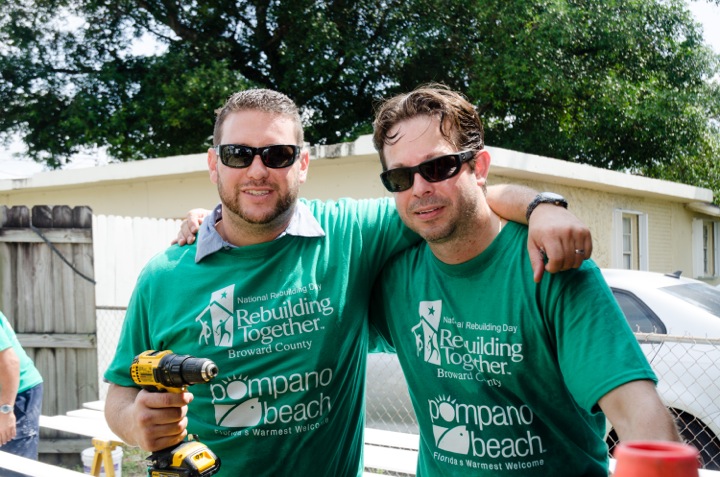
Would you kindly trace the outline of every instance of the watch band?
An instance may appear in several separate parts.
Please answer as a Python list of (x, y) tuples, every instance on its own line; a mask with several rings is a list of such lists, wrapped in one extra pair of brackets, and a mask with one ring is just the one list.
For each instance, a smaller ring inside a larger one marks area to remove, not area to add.
[(530, 217), (532, 213), (538, 205), (545, 203), (563, 207), (567, 209), (568, 203), (566, 199), (562, 196), (558, 194), (550, 192), (540, 192), (529, 205), (526, 212), (526, 220), (529, 222)]
[(12, 411), (13, 413), (13, 406), (8, 404), (2, 404), (4, 405), (0, 405), (0, 413), (5, 414), (10, 414)]

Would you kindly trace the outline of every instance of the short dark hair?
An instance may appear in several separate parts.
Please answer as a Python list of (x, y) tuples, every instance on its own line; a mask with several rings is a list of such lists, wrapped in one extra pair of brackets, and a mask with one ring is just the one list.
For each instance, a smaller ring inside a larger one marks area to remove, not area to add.
[(471, 150), (478, 151), (484, 148), (484, 132), (483, 125), (475, 108), (463, 94), (451, 90), (445, 85), (434, 83), (421, 86), (409, 93), (400, 94), (381, 103), (377, 110), (373, 124), (373, 143), (379, 154), (384, 170), (387, 166), (383, 150), (384, 145), (392, 145), (400, 139), (397, 135), (390, 135), (389, 131), (401, 122), (421, 115), (438, 117), (440, 121), (440, 132), (450, 143), (456, 146), (458, 150)]
[(295, 122), (297, 145), (302, 146), (304, 141), (304, 134), (301, 119), (297, 105), (286, 95), (276, 91), (268, 89), (250, 89), (237, 92), (230, 96), (222, 108), (215, 110), (216, 118), (213, 135), (213, 145), (220, 145), (223, 124), (228, 115), (234, 112), (253, 110), (276, 114), (289, 117)]

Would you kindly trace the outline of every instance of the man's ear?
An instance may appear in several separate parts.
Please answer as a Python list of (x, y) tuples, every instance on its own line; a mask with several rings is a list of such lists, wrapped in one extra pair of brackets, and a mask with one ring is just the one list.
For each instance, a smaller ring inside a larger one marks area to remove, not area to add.
[(307, 149), (303, 149), (300, 153), (299, 161), (300, 163), (299, 178), (300, 183), (304, 183), (306, 181), (309, 169), (310, 158), (309, 157), (309, 152)]
[(485, 184), (488, 176), (490, 164), (490, 156), (487, 150), (484, 149), (477, 152), (475, 158), (475, 167), (474, 172), (478, 181), (479, 185)]
[(217, 184), (218, 180), (217, 166), (218, 162), (218, 157), (215, 149), (211, 147), (208, 150), (207, 161), (210, 178), (213, 183)]

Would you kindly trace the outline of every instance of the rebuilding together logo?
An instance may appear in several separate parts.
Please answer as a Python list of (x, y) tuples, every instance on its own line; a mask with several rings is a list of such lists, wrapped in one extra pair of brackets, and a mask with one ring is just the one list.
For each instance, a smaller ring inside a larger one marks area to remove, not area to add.
[[(210, 387), (216, 423), (224, 427), (245, 428), (268, 424), (286, 424), (307, 422), (327, 415), (333, 406), (327, 391), (333, 380), (333, 369), (325, 369), (256, 378), (239, 375), (211, 383)], [(232, 347), (234, 334), (234, 286), (230, 285), (212, 293), (208, 304), (195, 319), (202, 327), (199, 337), (199, 345), (210, 345), (210, 337), (214, 338), (212, 344), (219, 347)], [(259, 324), (272, 319), (290, 322), (293, 318), (312, 313), (330, 314), (333, 310), (329, 303), (298, 299), (293, 307), (289, 301), (284, 302), (277, 313), (268, 313), (257, 312)], [(287, 394), (301, 393), (302, 401), (290, 399), (287, 404), (278, 404), (279, 399)], [(238, 320), (250, 320), (248, 311), (240, 310)], [(317, 330), (317, 325), (305, 324), (301, 331)], [(293, 335), (297, 326), (291, 326), (287, 335)], [(306, 321), (316, 322), (319, 318)], [(270, 318), (265, 319), (266, 313)]]
[[(526, 405), (492, 405), (461, 402), (449, 395), (441, 395), (428, 400), (428, 410), (432, 426), (435, 445), (439, 450), (459, 455), (493, 459), (508, 458), (524, 458), (546, 453), (541, 436), (533, 433), (532, 425), (535, 418), (533, 411)], [(417, 355), (426, 362), (441, 367), (443, 363), (456, 364), (482, 372), (505, 374), (509, 372), (506, 368), (509, 362), (519, 363), (523, 359), (521, 343), (500, 343), (497, 338), (465, 340), (447, 330), (440, 330), (442, 314), (442, 300), (421, 301), (419, 307), (420, 322), (412, 328), (415, 339)], [(488, 361), (487, 356), (493, 357), (497, 361)], [(477, 380), (486, 380), (478, 375)]]

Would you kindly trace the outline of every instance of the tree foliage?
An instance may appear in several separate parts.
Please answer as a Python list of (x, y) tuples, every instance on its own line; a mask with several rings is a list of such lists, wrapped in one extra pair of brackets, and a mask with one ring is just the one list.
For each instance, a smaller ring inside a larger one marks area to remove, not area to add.
[[(491, 145), (713, 188), (720, 201), (718, 114), (718, 57), (702, 43), (702, 33), (682, 0), (549, 0), (212, 0), (196, 2), (173, 0), (22, 0), (0, 4), (0, 99), (3, 105), (0, 134), (20, 133), (34, 158), (58, 168), (74, 153), (89, 146), (107, 147), (114, 159), (127, 160), (199, 152), (208, 147), (215, 111), (233, 91), (255, 86), (274, 88), (288, 94), (303, 107), (308, 142), (335, 143), (369, 132), (374, 101), (434, 80), (465, 92), (476, 105), (486, 123), (487, 142)], [(137, 54), (133, 48), (150, 41), (161, 46), (159, 54)]]

